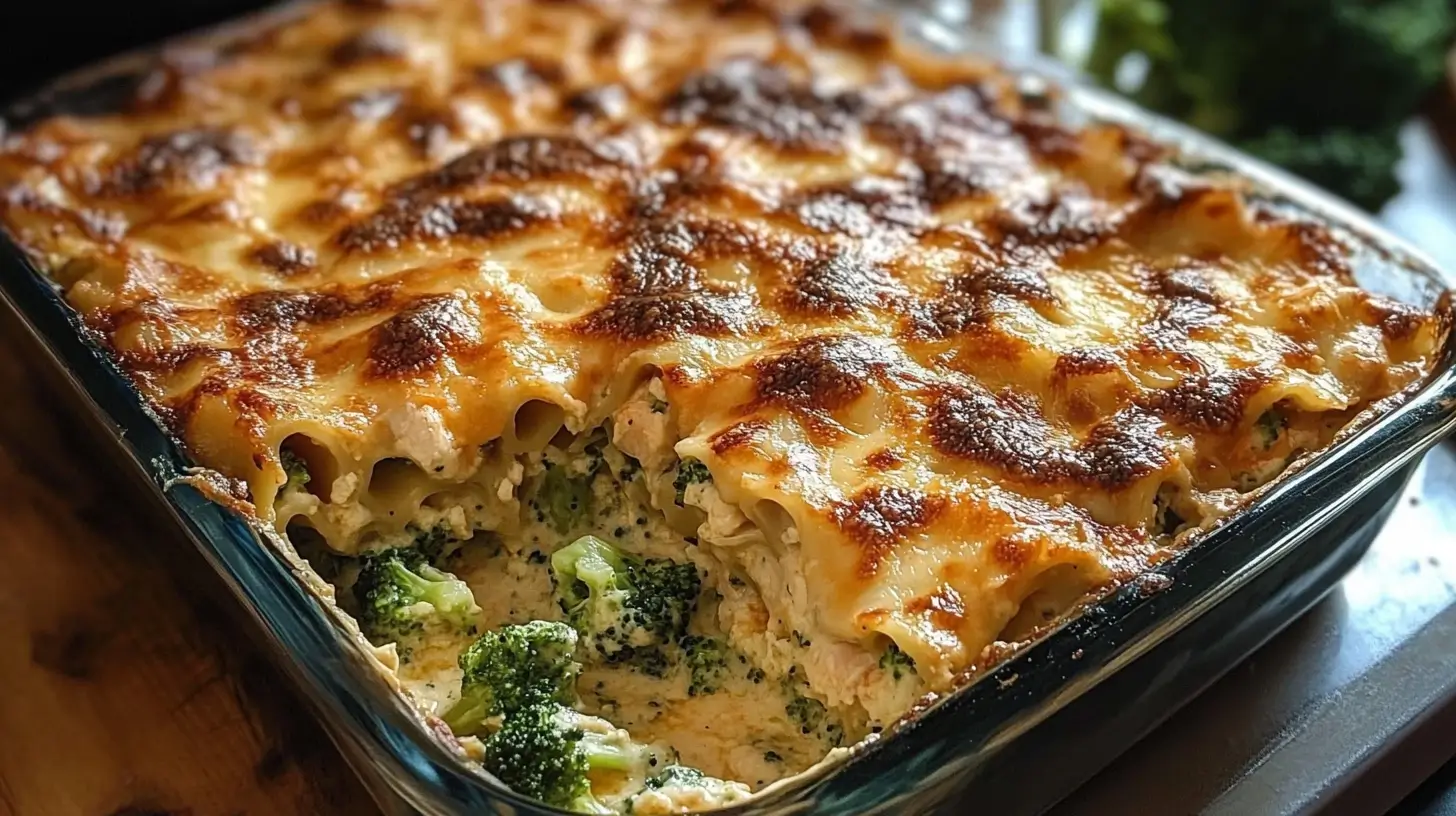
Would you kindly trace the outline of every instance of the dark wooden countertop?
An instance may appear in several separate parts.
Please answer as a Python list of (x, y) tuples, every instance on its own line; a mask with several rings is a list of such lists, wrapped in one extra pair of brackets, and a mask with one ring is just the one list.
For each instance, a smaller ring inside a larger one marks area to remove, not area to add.
[(112, 451), (78, 429), (65, 408), (70, 397), (29, 367), (35, 352), (6, 314), (0, 332), (0, 740), (0, 812), (19, 816), (183, 814), (372, 814), (378, 810), (254, 636), (250, 623), (234, 613), (233, 598), (183, 536), (109, 460)]

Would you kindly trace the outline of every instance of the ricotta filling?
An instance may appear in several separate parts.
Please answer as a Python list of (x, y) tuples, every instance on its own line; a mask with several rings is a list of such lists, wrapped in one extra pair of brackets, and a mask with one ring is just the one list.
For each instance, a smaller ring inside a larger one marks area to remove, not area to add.
[[(417, 464), (459, 472), (467, 459), (476, 462), (461, 484), (482, 486), (492, 500), (489, 511), (464, 487), (461, 502), (425, 501), (398, 532), (369, 538), (365, 551), (411, 547), (466, 584), (479, 610), (468, 632), (429, 626), (407, 646), (376, 639), (404, 688), (427, 714), (444, 715), (461, 697), (460, 655), (480, 633), (531, 621), (567, 621), (551, 555), (584, 537), (594, 537), (628, 558), (694, 566), (702, 584), (684, 637), (720, 643), (721, 653), (706, 683), (681, 653), (661, 664), (644, 666), (602, 658), (583, 645), (576, 657), (584, 664), (574, 686), (584, 727), (647, 747), (644, 767), (591, 782), (597, 800), (622, 813), (674, 813), (725, 805), (822, 761), (830, 752), (878, 731), (908, 710), (927, 690), (911, 660), (885, 639), (847, 642), (820, 629), (801, 562), (799, 533), (788, 518), (754, 519), (721, 495), (704, 463), (681, 455), (662, 383), (654, 379), (641, 386), (601, 427), (578, 435), (561, 433), (541, 450), (500, 460), (484, 448), (468, 456), (446, 451), (448, 433), (423, 411), (400, 416), (398, 448)], [(1238, 488), (1246, 490), (1277, 475), (1289, 458), (1318, 441), (1286, 420), (1276, 407), (1251, 429), (1250, 451), (1269, 464), (1237, 474)], [(1158, 523), (1169, 536), (1193, 525), (1198, 498), (1171, 486), (1157, 495)], [(1026, 604), (1007, 632), (1033, 631), (1080, 600), (1050, 597)], [(359, 559), (323, 554), (320, 573), (332, 580), (348, 610)], [(659, 763), (697, 768), (710, 778), (691, 784), (653, 777)], [(330, 486), (338, 513), (370, 511), (340, 500), (363, 491), (339, 479)], [(291, 479), (281, 502), (308, 503), (305, 480)], [(466, 736), (467, 751), (482, 752), (478, 738)]]
[[(618, 729), (666, 763), (698, 768), (709, 779), (689, 786), (669, 781), (648, 785), (655, 767), (592, 782), (595, 798), (616, 810), (638, 813), (677, 813), (725, 805), (822, 761), (828, 753), (877, 731), (904, 712), (925, 690), (908, 659), (879, 644), (841, 642), (818, 631), (800, 564), (798, 534), (791, 526), (767, 533), (719, 494), (705, 465), (678, 457), (662, 384), (652, 379), (627, 400), (602, 427), (573, 437), (563, 433), (540, 451), (492, 464), (488, 489), (497, 506), (516, 510), (505, 520), (463, 504), (422, 503), (400, 532), (366, 538), (362, 556), (404, 546), (429, 553), (433, 564), (465, 582), (480, 610), (470, 631), (430, 627), (406, 646), (373, 637), (392, 663), (401, 686), (427, 714), (444, 715), (461, 697), (460, 655), (479, 634), (513, 624), (567, 620), (551, 568), (551, 554), (584, 536), (595, 536), (626, 556), (694, 565), (702, 587), (687, 628), (688, 638), (716, 640), (724, 646), (709, 683), (702, 683), (684, 658), (657, 670), (593, 658), (584, 646), (576, 657), (584, 664), (576, 683), (580, 711), (600, 727)], [(399, 418), (399, 449), (421, 466), (456, 468), (469, 457), (443, 452), (442, 429), (418, 412)], [(354, 590), (359, 558), (325, 554), (311, 560), (331, 562), (319, 572), (332, 580), (345, 611), (358, 612)], [(280, 502), (305, 503), (312, 497), (296, 486), (301, 495), (280, 497)], [(333, 485), (336, 498), (357, 492), (357, 485)], [(483, 751), (478, 739), (466, 737), (467, 750)]]

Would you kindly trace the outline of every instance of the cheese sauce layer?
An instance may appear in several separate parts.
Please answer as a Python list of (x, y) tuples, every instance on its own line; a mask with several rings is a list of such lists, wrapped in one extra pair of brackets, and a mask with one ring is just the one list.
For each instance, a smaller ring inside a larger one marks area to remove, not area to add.
[(1419, 380), (1431, 367), (1445, 321), (1360, 290), (1350, 275), (1351, 250), (1321, 227), (1253, 207), (1232, 187), (1175, 170), (1161, 148), (1117, 125), (1064, 126), (1050, 101), (989, 64), (926, 56), (882, 29), (826, 7), (744, 2), (397, 0), (307, 5), (224, 43), (174, 47), (78, 115), (37, 112), (9, 127), (0, 150), (0, 223), (55, 279), (82, 320), (203, 466), (218, 471), (264, 524), (311, 527), (344, 554), (439, 530), (457, 539), (482, 529), (520, 536), (524, 455), (604, 423), (650, 484), (670, 488), (690, 464), (707, 470), (678, 497), (653, 499), (676, 529), (692, 531), (721, 577), (718, 626), (759, 662), (812, 631), (808, 681), (831, 704), (879, 705), (858, 683), (893, 642), (929, 689), (944, 689), (1002, 641), (1031, 635), (1086, 597), (1154, 564), (1178, 532), (1212, 524), (1299, 455), (1323, 448), (1358, 410)]

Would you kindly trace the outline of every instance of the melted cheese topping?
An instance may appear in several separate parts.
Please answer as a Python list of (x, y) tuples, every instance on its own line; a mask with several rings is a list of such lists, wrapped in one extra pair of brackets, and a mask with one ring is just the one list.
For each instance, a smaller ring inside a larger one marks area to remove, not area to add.
[[(757, 661), (771, 664), (782, 643), (812, 633), (807, 682), (827, 700), (891, 711), (903, 702), (872, 691), (876, 657), (891, 640), (912, 657), (926, 688), (945, 689), (1000, 639), (1028, 635), (1091, 593), (1145, 569), (1165, 552), (1173, 532), (1212, 523), (1299, 453), (1323, 448), (1356, 411), (1424, 376), (1444, 330), (1442, 320), (1357, 289), (1348, 270), (1349, 248), (1320, 227), (1250, 207), (1231, 186), (1178, 172), (1161, 149), (1119, 126), (1064, 127), (1047, 101), (989, 64), (929, 57), (886, 31), (831, 10), (731, 0), (660, 4), (646, 0), (317, 3), (221, 44), (174, 49), (76, 114), (42, 112), (12, 127), (0, 150), (0, 224), (53, 275), (69, 302), (202, 464), (233, 480), (263, 523), (312, 526), (342, 553), (425, 528), (519, 530), (523, 456), (558, 436), (609, 424), (619, 447), (641, 462), (656, 506), (717, 565), (720, 626)], [(661, 496), (686, 457), (705, 463), (713, 479), (679, 505)], [(285, 491), (284, 450), (308, 465), (307, 491)]]

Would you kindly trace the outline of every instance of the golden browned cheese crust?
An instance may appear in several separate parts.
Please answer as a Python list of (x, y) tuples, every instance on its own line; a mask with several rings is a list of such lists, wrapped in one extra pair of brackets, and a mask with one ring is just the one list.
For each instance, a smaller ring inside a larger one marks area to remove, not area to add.
[[(662, 376), (679, 454), (704, 460), (722, 497), (794, 546), (822, 629), (851, 642), (891, 636), (935, 686), (973, 664), (991, 641), (1034, 630), (1044, 613), (1147, 567), (1168, 545), (1167, 532), (1215, 520), (1298, 451), (1322, 447), (1358, 409), (1419, 379), (1431, 364), (1441, 329), (1435, 317), (1368, 294), (1353, 285), (1345, 247), (1320, 227), (1254, 210), (1230, 187), (1176, 171), (1156, 145), (1117, 126), (1063, 127), (1048, 100), (986, 63), (928, 57), (886, 31), (827, 8), (741, 2), (424, 0), (312, 5), (220, 47), (175, 48), (111, 97), (109, 110), (16, 123), (0, 149), (0, 221), (56, 278), (67, 298), (202, 464), (244, 484), (260, 518), (274, 524), (284, 443), (308, 461), (319, 507), (356, 503), (409, 459), (428, 483), (412, 500), (443, 496), (500, 452), (542, 445), (562, 423), (575, 432), (603, 422), (647, 376)], [(384, 513), (353, 523), (317, 509), (290, 509), (347, 551)]]

